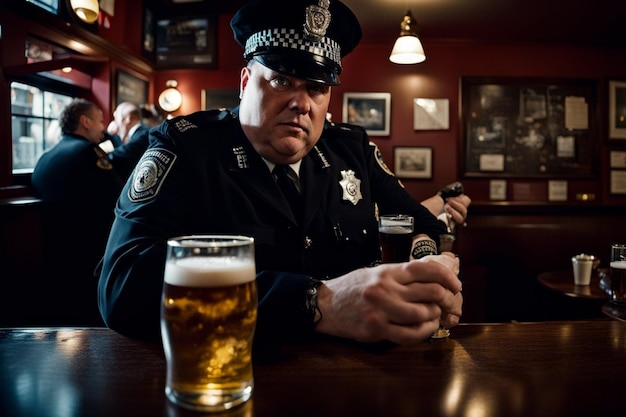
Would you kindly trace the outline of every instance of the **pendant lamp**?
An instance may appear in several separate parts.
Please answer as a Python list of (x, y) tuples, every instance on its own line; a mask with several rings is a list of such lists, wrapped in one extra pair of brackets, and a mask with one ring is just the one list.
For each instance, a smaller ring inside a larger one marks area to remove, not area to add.
[(98, 0), (70, 0), (70, 4), (72, 9), (81, 20), (87, 23), (94, 23), (98, 19), (99, 11), (99, 5)]
[(410, 10), (407, 10), (400, 25), (401, 29), (400, 35), (395, 43), (389, 58), (391, 62), (398, 64), (415, 64), (423, 62), (426, 58), (422, 44), (417, 35), (417, 23)]

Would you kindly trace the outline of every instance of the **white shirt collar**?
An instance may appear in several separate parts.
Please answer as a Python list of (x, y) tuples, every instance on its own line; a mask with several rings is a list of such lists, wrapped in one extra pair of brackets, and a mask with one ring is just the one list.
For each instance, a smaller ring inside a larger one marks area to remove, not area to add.
[[(289, 164), (290, 166), (295, 172), (298, 176), (299, 178), (299, 172), (302, 160), (300, 160), (295, 163), (291, 164)], [(273, 172), (274, 167), (277, 165), (263, 158), (263, 160), (266, 164), (271, 172)]]

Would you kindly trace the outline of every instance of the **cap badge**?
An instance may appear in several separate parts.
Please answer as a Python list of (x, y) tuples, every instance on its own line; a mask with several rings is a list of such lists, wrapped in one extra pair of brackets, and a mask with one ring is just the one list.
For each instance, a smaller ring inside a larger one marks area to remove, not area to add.
[(361, 180), (357, 179), (353, 170), (341, 170), (342, 180), (339, 182), (343, 190), (343, 199), (348, 201), (355, 205), (363, 198), (361, 192), (360, 188)]
[(313, 40), (318, 41), (326, 35), (326, 31), (330, 25), (331, 15), (328, 9), (330, 4), (330, 0), (319, 0), (317, 5), (310, 5), (306, 7), (306, 12), (304, 28), (305, 37), (311, 38)]

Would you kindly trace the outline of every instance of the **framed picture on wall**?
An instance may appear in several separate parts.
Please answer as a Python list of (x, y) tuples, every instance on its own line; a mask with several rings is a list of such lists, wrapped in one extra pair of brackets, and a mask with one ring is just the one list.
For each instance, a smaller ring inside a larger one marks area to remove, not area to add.
[(349, 123), (361, 126), (366, 129), (369, 136), (388, 136), (390, 133), (390, 111), (391, 93), (344, 93), (343, 98), (342, 119), (344, 123)]
[(428, 179), (432, 178), (432, 147), (394, 147), (394, 173), (399, 178), (407, 178)]
[(123, 70), (118, 70), (116, 76), (115, 103), (116, 105), (126, 101), (139, 105), (144, 104), (148, 102), (148, 90), (149, 84), (148, 80), (141, 78)]
[(155, 61), (158, 69), (176, 69), (197, 68), (208, 69), (217, 68), (216, 42), (217, 30), (216, 16), (203, 16), (175, 17), (157, 20), (155, 27)]
[(202, 89), (201, 106), (202, 110), (219, 109), (231, 109), (239, 105), (239, 90), (235, 89)]
[(617, 81), (613, 80), (609, 82), (609, 139), (626, 139), (626, 81)]
[(599, 124), (596, 95), (598, 80), (590, 79), (499, 78), (462, 77), (461, 96), (461, 171), (465, 177), (481, 177), (542, 178), (565, 177), (592, 178), (598, 176)]
[(449, 99), (418, 98), (413, 99), (414, 107), (414, 130), (445, 130), (449, 129)]

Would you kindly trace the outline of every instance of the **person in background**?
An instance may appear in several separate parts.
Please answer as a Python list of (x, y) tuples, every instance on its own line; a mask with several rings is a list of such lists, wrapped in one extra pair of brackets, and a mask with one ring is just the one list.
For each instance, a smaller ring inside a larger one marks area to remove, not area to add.
[[(83, 309), (101, 321), (95, 304), (96, 290), (93, 273), (104, 252), (108, 234), (113, 220), (113, 209), (124, 183), (115, 171), (107, 155), (98, 145), (103, 139), (104, 124), (102, 111), (92, 102), (82, 99), (74, 99), (60, 112), (59, 125), (62, 133), (59, 143), (40, 157), (32, 173), (31, 182), (34, 194), (46, 203), (46, 218), (44, 234), (49, 241), (45, 245), (48, 271), (51, 276), (62, 277), (67, 280), (74, 280), (76, 294), (87, 293), (87, 297), (76, 296), (68, 303), (58, 302), (60, 309), (66, 304), (79, 311)], [(65, 289), (67, 295), (73, 289)]]
[(117, 134), (121, 139), (122, 144), (113, 148), (108, 154), (111, 161), (115, 169), (121, 177), (125, 179), (129, 177), (136, 164), (148, 146), (148, 132), (151, 126), (142, 123), (142, 115), (139, 107), (133, 103), (127, 102), (122, 102), (116, 108), (114, 112), (114, 121), (117, 128)]
[[(383, 162), (378, 149), (371, 144), (363, 127), (326, 121), (332, 86), (338, 85), (342, 58), (353, 50), (361, 38), (361, 28), (353, 12), (338, 0), (253, 0), (239, 10), (230, 23), (237, 41), (244, 49), (245, 66), (240, 71), (240, 106), (232, 110), (211, 110), (173, 118), (150, 131), (150, 144), (121, 195), (99, 275), (99, 308), (107, 326), (127, 336), (154, 339), (160, 338), (159, 317), (167, 238), (189, 234), (240, 234), (254, 237), (260, 308), (254, 340), (274, 342), (307, 339), (318, 333), (364, 342), (416, 343), (429, 337), (441, 325), (455, 327), (463, 311), (458, 258), (451, 253), (438, 254), (436, 243), (446, 228), (426, 207), (411, 197)], [(381, 256), (377, 225), (377, 209), (380, 214), (402, 213), (415, 216), (414, 246), (405, 263), (379, 265)], [(463, 195), (448, 199), (447, 209), (458, 224), (464, 222), (471, 199)], [(287, 175), (285, 182), (301, 194), (301, 201), (290, 206), (278, 182)], [(433, 195), (429, 204), (439, 214), (443, 200)]]
[(154, 104), (144, 104), (140, 106), (140, 110), (142, 121), (142, 123), (150, 127), (154, 127), (162, 123), (163, 119), (161, 115)]

